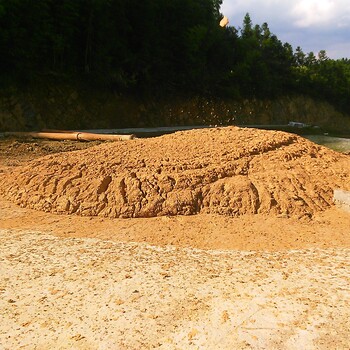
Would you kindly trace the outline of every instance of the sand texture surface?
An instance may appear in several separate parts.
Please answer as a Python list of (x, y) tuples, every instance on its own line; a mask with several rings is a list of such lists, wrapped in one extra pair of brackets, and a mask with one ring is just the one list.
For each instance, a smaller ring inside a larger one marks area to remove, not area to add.
[(77, 152), (68, 152), (37, 159), (0, 179), (0, 190), (4, 196), (20, 205), (45, 211), (93, 216), (114, 217), (149, 217), (169, 215), (188, 215), (202, 213), (215, 213), (233, 215), (264, 213), (276, 215), (307, 216), (331, 206), (334, 187), (350, 191), (350, 158), (289, 133), (228, 127), (222, 128), (186, 131), (151, 139), (140, 139), (101, 145)]
[(0, 290), (0, 342), (4, 349), (239, 349), (348, 349), (350, 324), (350, 282), (349, 249), (299, 250), (284, 252), (205, 251), (170, 247), (153, 247), (145, 244), (119, 243), (94, 239), (59, 238), (35, 232), (18, 233), (2, 229), (0, 236), (1, 251)]
[(90, 145), (70, 142), (22, 141), (0, 141), (0, 350), (91, 349), (141, 350), (145, 349), (258, 350), (302, 349), (311, 350), (350, 350), (350, 213), (335, 208), (332, 202), (333, 188), (350, 189), (350, 156), (332, 151), (291, 134), (231, 127), (183, 132), (152, 139)]

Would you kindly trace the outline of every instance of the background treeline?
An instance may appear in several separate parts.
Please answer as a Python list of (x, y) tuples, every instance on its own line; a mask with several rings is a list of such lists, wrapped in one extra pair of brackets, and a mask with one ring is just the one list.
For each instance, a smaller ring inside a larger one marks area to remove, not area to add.
[(272, 98), (292, 93), (304, 94), (329, 101), (343, 111), (350, 113), (350, 59), (335, 60), (329, 59), (325, 51), (305, 54), (299, 46), (294, 51), (290, 44), (281, 42), (270, 30), (267, 23), (255, 26), (247, 13), (241, 27), (220, 28), (219, 22), (222, 17), (220, 12), (221, 0), (10, 0), (0, 0), (0, 77), (2, 86), (15, 82), (25, 84), (45, 76), (83, 80), (95, 86), (104, 87), (120, 93), (159, 96), (175, 94), (214, 96), (236, 99), (243, 98)]

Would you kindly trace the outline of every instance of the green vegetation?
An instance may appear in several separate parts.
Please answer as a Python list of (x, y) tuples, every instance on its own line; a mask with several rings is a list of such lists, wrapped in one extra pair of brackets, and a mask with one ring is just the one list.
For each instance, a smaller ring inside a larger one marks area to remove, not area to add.
[(240, 28), (221, 28), (218, 24), (222, 16), (220, 12), (221, 0), (38, 0), (0, 0), (0, 83), (2, 87), (15, 83), (26, 85), (46, 76), (74, 81), (84, 81), (93, 86), (105, 88), (118, 93), (140, 96), (215, 96), (234, 99), (247, 98), (257, 98), (272, 99), (279, 96), (294, 94), (302, 94), (328, 101), (345, 113), (350, 114), (350, 59), (335, 60), (329, 59), (325, 51), (320, 51), (316, 57), (313, 52), (305, 54), (299, 46), (295, 51), (290, 44), (281, 42), (269, 29), (268, 24), (254, 25), (247, 13)]

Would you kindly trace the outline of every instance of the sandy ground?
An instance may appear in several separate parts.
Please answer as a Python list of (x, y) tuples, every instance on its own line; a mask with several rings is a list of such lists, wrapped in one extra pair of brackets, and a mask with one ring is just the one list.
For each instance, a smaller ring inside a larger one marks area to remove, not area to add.
[(170, 247), (157, 247), (139, 243), (127, 243), (85, 238), (59, 238), (42, 232), (9, 230), (1, 230), (0, 275), (0, 343), (3, 349), (227, 349), (349, 349), (350, 311), (350, 282), (349, 249), (304, 249), (274, 252), (204, 250)]
[[(212, 214), (185, 216), (127, 219), (116, 219), (70, 215), (58, 215), (22, 208), (0, 198), (0, 349), (235, 349), (350, 349), (350, 214), (333, 207), (302, 220), (288, 216), (246, 215), (238, 218)], [(62, 150), (54, 143), (45, 144), (46, 152), (37, 142), (32, 153), (30, 143), (17, 144), (11, 152), (8, 144), (0, 143), (0, 172), (4, 172), (39, 155), (51, 154), (57, 151), (71, 150), (71, 145), (66, 143)]]
[(174, 245), (180, 248), (217, 249), (276, 251), (291, 249), (318, 248), (322, 249), (335, 248), (350, 248), (350, 214), (334, 208), (319, 213), (311, 220), (280, 217), (278, 218), (266, 215), (247, 215), (237, 218), (211, 214), (203, 214), (187, 216), (128, 219), (115, 219), (95, 217), (83, 217), (75, 215), (57, 215), (19, 207), (5, 200), (0, 200), (1, 217), (0, 222), (0, 229), (32, 230), (49, 233), (58, 237), (67, 238), (97, 238), (103, 240), (146, 243), (158, 246)]

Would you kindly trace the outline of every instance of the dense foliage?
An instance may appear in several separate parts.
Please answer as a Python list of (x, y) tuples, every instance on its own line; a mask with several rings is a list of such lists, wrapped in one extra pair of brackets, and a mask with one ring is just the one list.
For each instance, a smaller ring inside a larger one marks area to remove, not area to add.
[(299, 46), (295, 51), (288, 43), (282, 43), (269, 29), (268, 24), (253, 25), (249, 15), (245, 16), (241, 28), (230, 27), (222, 28), (218, 25), (221, 18), (220, 7), (222, 0), (35, 0), (0, 0), (0, 56), (1, 76), (3, 84), (9, 81), (33, 81), (43, 75), (65, 76), (71, 79), (85, 79), (91, 83), (99, 84), (115, 91), (141, 95), (188, 94), (220, 96), (230, 98), (250, 97), (272, 98), (282, 94), (301, 93), (328, 100), (349, 113), (350, 107), (350, 63), (349, 59), (335, 60), (329, 59), (323, 50), (316, 56), (312, 53), (304, 54)]

